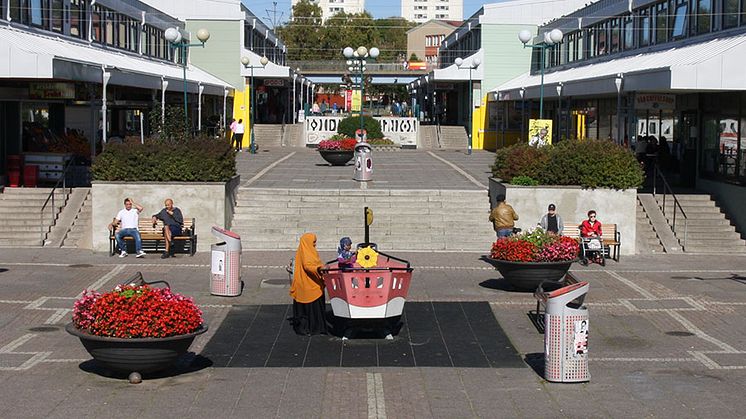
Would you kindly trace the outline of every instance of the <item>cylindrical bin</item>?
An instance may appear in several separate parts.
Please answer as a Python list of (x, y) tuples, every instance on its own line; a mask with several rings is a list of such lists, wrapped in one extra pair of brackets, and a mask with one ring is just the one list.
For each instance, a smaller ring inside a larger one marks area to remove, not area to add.
[(545, 333), (544, 337), (545, 351), (545, 380), (553, 382), (585, 382), (590, 380), (590, 375), (588, 369), (588, 329), (589, 323), (587, 307), (582, 304), (589, 289), (589, 284), (585, 282), (579, 282), (547, 293), (545, 320)]
[(359, 181), (370, 181), (372, 178), (372, 170), (373, 166), (372, 159), (372, 149), (369, 143), (363, 142), (358, 142), (355, 147), (355, 165), (354, 180)]
[(211, 245), (211, 277), (210, 290), (211, 294), (221, 296), (239, 296), (242, 291), (242, 282), (240, 276), (241, 265), (240, 258), (242, 250), (240, 236), (233, 232), (224, 229), (217, 226), (213, 226), (210, 232), (222, 242)]
[(23, 157), (20, 155), (8, 155), (7, 158), (7, 166), (8, 170), (16, 170), (20, 172), (22, 165)]
[(25, 187), (36, 187), (37, 185), (39, 174), (39, 165), (25, 165), (23, 169), (23, 181)]

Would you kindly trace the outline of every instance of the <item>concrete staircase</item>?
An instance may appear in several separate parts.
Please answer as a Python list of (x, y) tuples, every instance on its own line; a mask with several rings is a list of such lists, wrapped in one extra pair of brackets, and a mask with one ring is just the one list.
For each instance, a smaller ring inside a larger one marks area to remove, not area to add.
[(465, 127), (461, 126), (447, 126), (441, 125), (440, 142), (440, 147), (444, 149), (462, 149), (466, 150), (468, 146), (468, 136)]
[(303, 123), (298, 123), (296, 124), (289, 124), (285, 125), (285, 129), (283, 133), (282, 145), (288, 147), (305, 147), (305, 143), (303, 137)]
[(437, 127), (433, 125), (420, 125), (419, 129), (420, 131), (420, 140), (417, 148), (428, 149), (438, 149), (437, 132)]
[(5, 188), (0, 196), (0, 233), (0, 247), (29, 247), (42, 245), (42, 231), (46, 237), (60, 212), (65, 205), (70, 191), (59, 189), (55, 192), (55, 208), (52, 207), (51, 200), (45, 209), (45, 213), (43, 219), (40, 212), (45, 202), (52, 190), (51, 188)]
[(62, 245), (63, 248), (79, 248), (88, 249), (92, 248), (91, 226), (92, 212), (92, 200), (90, 192), (86, 194), (86, 196), (68, 231), (63, 240)]
[[(684, 248), (686, 253), (746, 253), (746, 243), (714, 201), (709, 194), (677, 194), (676, 196), (687, 216), (686, 224), (681, 214), (677, 212), (676, 227), (676, 237)], [(673, 224), (673, 199), (669, 194), (666, 198), (666, 219), (669, 224)], [(663, 204), (663, 195), (657, 195), (656, 200), (660, 208)]]
[(364, 242), (363, 208), (367, 206), (374, 211), (374, 223), (370, 228), (370, 239), (383, 251), (474, 251), (487, 253), (496, 237), (488, 220), (489, 202), (486, 191), (408, 190), (320, 190), (240, 188), (232, 226), (233, 230), (241, 235), (243, 247), (248, 250), (296, 249), (301, 235), (306, 232), (316, 233), (318, 250), (335, 251), (342, 236), (350, 236), (354, 243)]
[(651, 221), (638, 197), (638, 204), (636, 210), (636, 244), (637, 252), (642, 254), (649, 253), (662, 253), (666, 251)]
[[(254, 126), (255, 132), (255, 139), (259, 149), (272, 148), (278, 148), (282, 146), (282, 124), (258, 124)], [(248, 148), (249, 144), (249, 138), (245, 137), (243, 140), (244, 148)]]

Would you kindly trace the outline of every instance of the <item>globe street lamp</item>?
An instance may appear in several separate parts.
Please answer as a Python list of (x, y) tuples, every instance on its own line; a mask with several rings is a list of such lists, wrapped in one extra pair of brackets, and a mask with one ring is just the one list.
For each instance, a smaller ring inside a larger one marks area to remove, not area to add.
[(378, 48), (374, 47), (369, 50), (364, 46), (360, 46), (355, 50), (349, 46), (343, 49), (343, 54), (347, 61), (348, 69), (350, 72), (359, 71), (360, 77), (360, 123), (361, 137), (364, 130), (363, 108), (364, 102), (364, 74), (366, 67), (366, 59), (370, 58), (374, 60), (379, 56), (380, 52)]
[(468, 129), (468, 149), (467, 154), (472, 155), (472, 133), (473, 103), (472, 76), (472, 70), (478, 68), (481, 63), (481, 59), (478, 57), (474, 57), (471, 62), (467, 67), (461, 67), (464, 61), (461, 57), (457, 57), (454, 62), (457, 68), (461, 69), (468, 68), (469, 72), (469, 106)]
[(183, 70), (183, 84), (184, 106), (184, 112), (185, 128), (189, 129), (187, 102), (187, 79), (186, 75), (187, 63), (187, 52), (190, 47), (198, 46), (203, 47), (210, 37), (210, 34), (208, 30), (203, 28), (198, 30), (196, 34), (197, 38), (201, 43), (191, 44), (183, 38), (179, 29), (175, 27), (172, 27), (165, 30), (164, 35), (165, 40), (171, 44), (173, 48), (178, 49), (181, 58)]
[(260, 60), (260, 66), (254, 66), (250, 65), (250, 58), (244, 55), (240, 60), (244, 68), (251, 70), (250, 77), (250, 119), (249, 123), (250, 137), (249, 153), (256, 154), (255, 131), (253, 128), (255, 123), (255, 117), (254, 108), (255, 104), (254, 83), (254, 68), (264, 68), (269, 62), (268, 58), (264, 55)]
[(540, 56), (540, 70), (541, 74), (540, 95), (540, 112), (539, 119), (543, 119), (543, 108), (544, 84), (545, 50), (562, 41), (563, 37), (562, 31), (558, 29), (554, 29), (544, 34), (544, 41), (537, 44), (527, 44), (533, 37), (532, 33), (527, 30), (521, 30), (517, 38), (524, 44), (524, 48), (527, 47), (539, 49), (541, 53)]

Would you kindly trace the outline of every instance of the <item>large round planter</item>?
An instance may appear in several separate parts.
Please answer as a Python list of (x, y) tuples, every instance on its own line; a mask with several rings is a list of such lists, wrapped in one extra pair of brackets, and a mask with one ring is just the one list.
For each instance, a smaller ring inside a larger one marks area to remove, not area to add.
[(350, 150), (318, 150), (322, 158), (333, 166), (345, 166), (354, 156), (354, 151)]
[(505, 280), (507, 280), (515, 289), (535, 291), (542, 282), (561, 282), (571, 266), (577, 259), (568, 261), (554, 262), (514, 262), (489, 258), (485, 258), (488, 262), (495, 266)]
[(128, 374), (132, 372), (147, 373), (165, 370), (173, 365), (181, 355), (185, 354), (196, 336), (204, 333), (209, 329), (205, 323), (193, 333), (162, 338), (135, 338), (129, 339), (89, 335), (86, 331), (76, 328), (73, 323), (68, 323), (65, 328), (67, 332), (79, 338), (85, 348), (96, 362), (112, 370)]

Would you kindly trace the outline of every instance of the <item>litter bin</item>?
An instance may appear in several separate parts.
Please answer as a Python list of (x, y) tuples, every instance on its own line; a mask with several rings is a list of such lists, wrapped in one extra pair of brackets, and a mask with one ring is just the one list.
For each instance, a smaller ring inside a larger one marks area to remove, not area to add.
[(355, 147), (355, 165), (354, 180), (359, 181), (370, 181), (372, 178), (372, 169), (373, 165), (372, 160), (372, 149), (369, 143), (363, 142), (358, 142)]
[(240, 258), (242, 250), (240, 236), (233, 232), (224, 229), (217, 226), (213, 226), (211, 232), (220, 242), (211, 246), (211, 277), (210, 290), (211, 294), (221, 296), (239, 296), (242, 291), (242, 282), (240, 278), (240, 271), (241, 269)]
[(39, 176), (39, 165), (25, 165), (23, 169), (23, 182), (25, 187), (37, 187), (37, 184)]
[(589, 289), (589, 284), (585, 282), (580, 282), (551, 291), (547, 295), (545, 318), (545, 380), (553, 382), (582, 382), (589, 381), (590, 377), (588, 369), (588, 327), (589, 323), (587, 307), (582, 304)]

